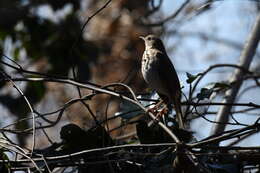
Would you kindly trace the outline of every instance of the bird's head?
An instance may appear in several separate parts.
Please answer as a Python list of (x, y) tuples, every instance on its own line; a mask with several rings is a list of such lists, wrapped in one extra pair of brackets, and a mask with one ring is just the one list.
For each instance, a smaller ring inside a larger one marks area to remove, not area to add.
[(160, 38), (154, 35), (150, 34), (151, 35), (148, 35), (145, 37), (140, 36), (139, 39), (140, 37), (143, 41), (144, 39), (145, 44), (145, 48), (147, 49), (154, 48), (159, 49), (161, 51), (165, 51), (164, 45), (163, 44)]

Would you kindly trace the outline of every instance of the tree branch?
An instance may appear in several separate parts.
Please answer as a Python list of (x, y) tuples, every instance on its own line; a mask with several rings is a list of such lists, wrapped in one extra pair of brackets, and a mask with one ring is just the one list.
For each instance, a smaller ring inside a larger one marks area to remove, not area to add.
[[(260, 14), (259, 14), (256, 20), (255, 24), (246, 44), (240, 56), (240, 61), (239, 65), (247, 69), (249, 69), (249, 67), (254, 55), (257, 48), (260, 37)], [(226, 92), (225, 101), (224, 99), (223, 103), (233, 103), (235, 100), (238, 92), (242, 83), (242, 80), (239, 80), (244, 76), (245, 72), (239, 69), (236, 69), (233, 75), (230, 80), (230, 83), (235, 83), (233, 84), (231, 89)], [(211, 134), (216, 134), (224, 131), (226, 125), (224, 124), (228, 122), (230, 112), (232, 107), (230, 106), (225, 106), (221, 107), (218, 113), (215, 121), (220, 122), (222, 123), (220, 124), (214, 124), (212, 128)]]

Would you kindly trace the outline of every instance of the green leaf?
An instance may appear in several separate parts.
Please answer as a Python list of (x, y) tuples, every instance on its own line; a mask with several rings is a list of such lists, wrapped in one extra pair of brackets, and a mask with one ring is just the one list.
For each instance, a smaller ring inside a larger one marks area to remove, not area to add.
[(213, 92), (214, 91), (213, 88), (207, 89), (209, 88), (202, 88), (200, 92), (200, 93), (197, 94), (197, 98), (200, 100), (204, 100), (205, 98), (209, 99), (209, 98)]
[(222, 82), (218, 82), (216, 83), (215, 83), (213, 88), (217, 88), (221, 90), (224, 89), (232, 88), (231, 87), (229, 84)]
[(188, 79), (185, 81), (190, 84), (191, 83), (195, 80), (196, 80), (199, 75), (193, 75), (187, 72), (186, 71), (186, 75)]

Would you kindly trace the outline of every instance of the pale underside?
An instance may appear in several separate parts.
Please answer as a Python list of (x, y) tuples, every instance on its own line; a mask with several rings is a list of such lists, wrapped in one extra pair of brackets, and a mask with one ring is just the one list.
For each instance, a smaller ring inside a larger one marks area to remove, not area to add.
[(142, 63), (142, 72), (144, 79), (148, 84), (150, 88), (154, 89), (159, 94), (167, 96), (170, 100), (172, 102), (173, 102), (173, 98), (177, 96), (175, 95), (177, 94), (179, 98), (180, 96), (178, 92), (180, 90), (180, 86), (178, 78), (175, 70), (170, 60), (167, 55), (165, 55), (161, 52), (155, 49), (150, 49), (149, 52), (145, 51), (143, 56)]

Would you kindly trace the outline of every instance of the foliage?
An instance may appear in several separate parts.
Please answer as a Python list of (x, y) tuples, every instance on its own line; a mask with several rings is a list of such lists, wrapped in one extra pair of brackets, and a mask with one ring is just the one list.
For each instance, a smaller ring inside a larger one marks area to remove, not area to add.
[[(259, 146), (247, 147), (236, 145), (259, 132), (260, 127), (258, 111), (255, 122), (248, 124), (238, 121), (235, 115), (242, 113), (246, 116), (253, 110), (259, 110), (260, 105), (254, 102), (244, 103), (232, 101), (228, 102), (217, 102), (221, 100), (227, 100), (226, 95), (238, 86), (238, 82), (253, 81), (259, 90), (259, 74), (251, 70), (242, 64), (215, 64), (197, 74), (186, 73), (188, 91), (182, 88), (184, 97), (182, 102), (183, 114), (186, 129), (180, 129), (176, 120), (173, 106), (166, 104), (160, 107), (154, 107), (159, 100), (154, 94), (145, 92), (146, 85), (139, 74), (140, 64), (140, 58), (143, 52), (143, 43), (138, 40), (138, 36), (153, 32), (165, 35), (170, 33), (167, 27), (172, 21), (175, 25), (173, 33), (177, 38), (179, 27), (188, 20), (184, 18), (191, 15), (195, 18), (212, 10), (213, 1), (194, 2), (187, 0), (182, 3), (167, 17), (163, 18), (162, 11), (163, 0), (157, 2), (144, 0), (136, 1), (129, 0), (119, 1), (88, 1), (85, 9), (82, 1), (48, 0), (35, 1), (3, 0), (0, 4), (0, 14), (5, 20), (0, 20), (0, 51), (2, 55), (0, 61), (1, 89), (0, 102), (8, 111), (8, 117), (16, 116), (12, 123), (2, 121), (0, 131), (2, 135), (0, 142), (0, 172), (50, 172), (54, 171), (89, 172), (215, 172), (242, 172), (248, 170), (254, 170), (259, 171)], [(202, 139), (196, 137), (197, 131), (204, 131), (203, 126), (195, 132), (190, 131), (190, 127), (194, 120), (207, 121), (213, 129), (218, 125), (233, 125), (232, 130), (220, 130)], [(239, 80), (223, 80), (211, 82), (207, 82), (205, 78), (214, 69), (235, 68), (235, 74), (241, 72)], [(37, 12), (43, 6), (47, 6), (56, 14), (70, 5), (71, 9), (57, 20), (41, 16)], [(211, 120), (208, 116), (221, 114), (212, 109), (216, 107), (229, 107), (231, 111), (226, 114), (232, 121), (225, 121)], [(255, 36), (247, 41), (258, 43), (260, 33)], [(251, 48), (255, 52), (254, 44), (245, 44), (244, 49)], [(9, 44), (12, 48), (11, 54), (3, 48)], [(205, 40), (211, 39), (198, 32), (198, 36)], [(207, 105), (207, 110), (201, 113), (197, 110)], [(228, 146), (219, 144), (228, 141)], [(247, 54), (242, 52), (240, 59)], [(81, 16), (88, 16), (82, 21)], [(242, 110), (235, 110), (236, 106)], [(253, 53), (247, 56), (253, 57)]]

